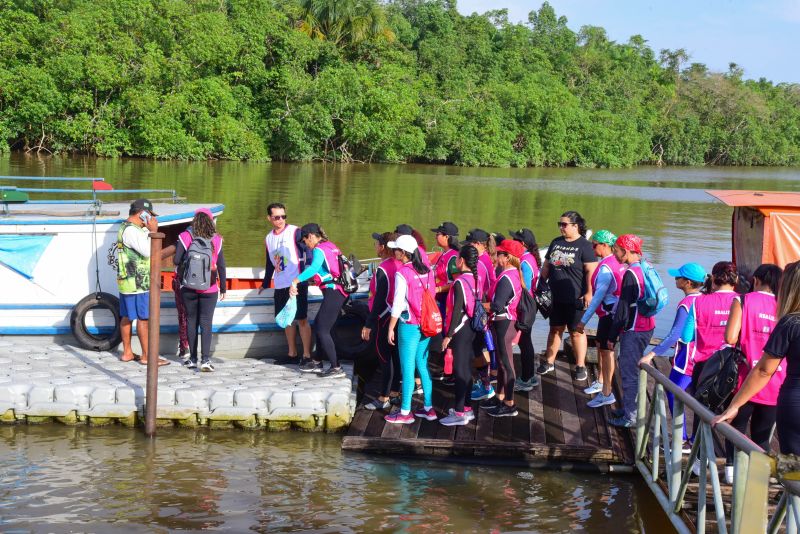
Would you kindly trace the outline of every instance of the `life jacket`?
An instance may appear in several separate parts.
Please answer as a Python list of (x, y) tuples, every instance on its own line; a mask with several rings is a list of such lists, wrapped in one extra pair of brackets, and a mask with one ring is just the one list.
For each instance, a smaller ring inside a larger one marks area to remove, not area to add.
[(147, 229), (143, 229), (125, 220), (120, 226), (117, 237), (117, 265), (118, 269), (117, 276), (118, 289), (120, 294), (128, 294), (143, 293), (149, 291), (150, 287), (150, 259), (140, 254), (134, 249), (123, 244), (123, 234), (128, 227), (132, 226), (140, 231), (147, 232)]
[(692, 375), (694, 364), (694, 358), (696, 351), (696, 324), (694, 303), (701, 293), (693, 293), (685, 296), (678, 304), (678, 310), (682, 307), (688, 312), (687, 322), (676, 343), (673, 361), (673, 369), (685, 375), (690, 376)]
[[(761, 292), (752, 292), (745, 295), (742, 313), (740, 336), (739, 336), (741, 348), (746, 357), (746, 364), (740, 366), (738, 390), (749, 372), (757, 364), (761, 357), (767, 341), (777, 322), (777, 302), (775, 296), (769, 293)], [(773, 406), (777, 404), (778, 393), (786, 375), (786, 370), (782, 361), (766, 385), (749, 400), (755, 403)]]
[(697, 335), (697, 349), (695, 355), (695, 363), (706, 361), (715, 352), (725, 345), (725, 332), (729, 316), (731, 303), (737, 295), (735, 291), (719, 291), (709, 294), (701, 295), (695, 302), (695, 311)]
[[(212, 244), (211, 273), (211, 284), (208, 289), (199, 291), (196, 293), (217, 293), (219, 289), (217, 273), (217, 265), (218, 257), (222, 247), (222, 238), (219, 234), (215, 234), (211, 240)], [(188, 251), (193, 239), (191, 232), (187, 230), (179, 234), (178, 238), (184, 246), (184, 250)]]
[[(622, 286), (622, 281), (627, 265), (618, 261), (613, 254), (601, 259), (594, 271), (590, 280), (593, 293), (594, 295), (596, 288), (596, 281), (602, 267), (608, 268), (612, 275), (615, 283), (615, 286), (611, 294), (615, 297), (615, 303), (620, 297)], [(603, 302), (597, 309), (596, 313), (598, 317), (604, 317), (610, 313), (603, 308)]]
[(466, 314), (462, 320), (462, 324), (457, 327), (456, 332), (461, 329), (463, 325), (467, 323), (474, 313), (476, 302), (475, 297), (476, 291), (474, 278), (471, 273), (463, 273), (457, 276), (448, 292), (446, 302), (445, 333), (449, 331), (452, 317), (455, 298), (456, 284), (459, 284), (463, 292), (465, 301), (465, 308)]
[(518, 268), (511, 267), (502, 271), (493, 284), (490, 290), (489, 295), (490, 300), (493, 299), (497, 287), (505, 277), (512, 283), (513, 294), (511, 299), (506, 305), (504, 309), (501, 313), (495, 314), (494, 320), (506, 319), (512, 321), (516, 321), (517, 317), (517, 307), (521, 297), (522, 287), (521, 281)]
[(339, 256), (341, 253), (340, 249), (331, 241), (322, 241), (316, 245), (324, 254), (324, 263), (327, 273), (321, 274), (315, 274), (312, 278), (318, 286), (322, 286), (333, 287), (345, 296), (348, 294), (342, 289), (341, 285), (334, 281), (340, 275)]
[(540, 271), (538, 264), (533, 254), (529, 252), (525, 252), (520, 259), (520, 263), (526, 263), (529, 267), (533, 273), (530, 286), (526, 289), (532, 294), (533, 294), (536, 288), (538, 282)]
[[(655, 328), (655, 317), (645, 317), (638, 313), (638, 306), (632, 306), (630, 311), (636, 315), (633, 323), (633, 327), (628, 330), (639, 332), (644, 332), (652, 330)], [(645, 288), (644, 275), (638, 261), (628, 266), (627, 270), (631, 271), (636, 277), (638, 284), (639, 290), (637, 298), (637, 302), (645, 296)]]
[(487, 252), (485, 252), (479, 256), (477, 268), (479, 286), (477, 290), (479, 295), (482, 299), (488, 295), (490, 290), (496, 279), (496, 274), (492, 263), (491, 258)]
[(420, 325), (423, 292), (427, 290), (430, 294), (432, 298), (435, 294), (435, 282), (432, 270), (423, 275), (417, 273), (414, 269), (411, 262), (407, 262), (398, 268), (397, 274), (401, 275), (405, 280), (407, 287), (406, 299), (408, 304), (408, 313), (409, 317), (406, 323), (416, 325)]
[(458, 255), (459, 251), (451, 249), (449, 249), (440, 255), (434, 267), (435, 272), (436, 284), (437, 287), (445, 286), (449, 283), (450, 279), (448, 271), (448, 265), (451, 259)]
[[(395, 276), (399, 266), (399, 262), (393, 258), (389, 258), (380, 263), (376, 270), (383, 271), (388, 282), (388, 288), (385, 302), (384, 307), (378, 317), (382, 317), (391, 311), (394, 294)], [(377, 292), (377, 273), (370, 279), (369, 292), (368, 304), (371, 312), (373, 309), (375, 296)]]
[(418, 249), (420, 253), (423, 262), (426, 266), (430, 268), (431, 267), (430, 258), (427, 252), (424, 247), (418, 245)]

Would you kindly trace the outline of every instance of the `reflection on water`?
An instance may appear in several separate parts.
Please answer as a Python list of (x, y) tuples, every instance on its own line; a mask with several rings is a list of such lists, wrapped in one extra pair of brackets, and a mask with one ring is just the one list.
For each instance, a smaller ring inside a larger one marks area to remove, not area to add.
[(562, 532), (584, 531), (642, 532), (669, 532), (644, 486), (633, 476), (610, 476), (537, 471), (505, 467), (472, 466), (438, 462), (399, 461), (395, 458), (342, 454), (339, 436), (265, 432), (161, 430), (156, 440), (148, 440), (137, 430), (124, 429), (51, 426), (0, 427), (0, 531), (158, 531), (187, 530), (359, 532)]

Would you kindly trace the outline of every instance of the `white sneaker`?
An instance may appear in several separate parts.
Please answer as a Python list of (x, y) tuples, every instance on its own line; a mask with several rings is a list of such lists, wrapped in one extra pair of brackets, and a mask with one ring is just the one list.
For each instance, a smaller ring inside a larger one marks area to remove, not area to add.
[(731, 484), (732, 486), (734, 479), (734, 466), (729, 465), (725, 465), (725, 480), (727, 484)]
[(583, 390), (585, 394), (589, 394), (589, 395), (597, 393), (601, 393), (603, 385), (602, 383), (595, 380), (591, 385)]
[(460, 426), (469, 424), (469, 420), (466, 415), (467, 414), (462, 413), (461, 416), (452, 409), (450, 409), (448, 416), (440, 420), (440, 423), (445, 426)]
[(700, 458), (696, 459), (692, 467), (692, 472), (694, 475), (700, 477), (701, 463)]
[(594, 398), (587, 402), (587, 406), (591, 408), (598, 408), (606, 405), (610, 405), (616, 403), (616, 399), (613, 393), (606, 396), (600, 391)]

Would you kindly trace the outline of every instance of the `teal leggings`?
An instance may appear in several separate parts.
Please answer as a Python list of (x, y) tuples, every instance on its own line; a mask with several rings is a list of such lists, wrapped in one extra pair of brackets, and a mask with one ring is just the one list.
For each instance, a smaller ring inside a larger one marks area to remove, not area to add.
[(401, 409), (410, 412), (415, 381), (415, 367), (419, 373), (424, 394), (424, 406), (432, 406), (432, 382), (428, 368), (428, 348), (430, 339), (422, 336), (419, 325), (408, 324), (401, 321), (398, 326), (399, 352), (402, 376), (402, 400)]

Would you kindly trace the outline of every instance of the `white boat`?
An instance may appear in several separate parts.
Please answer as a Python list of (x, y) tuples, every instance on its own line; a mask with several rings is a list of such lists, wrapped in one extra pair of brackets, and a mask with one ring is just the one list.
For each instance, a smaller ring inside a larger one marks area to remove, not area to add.
[[(128, 195), (131, 199), (159, 193), (171, 193), (171, 199), (153, 200), (159, 223), (159, 231), (165, 233), (164, 247), (175, 244), (178, 234), (186, 229), (198, 207), (209, 207), (216, 219), (224, 213), (224, 205), (183, 204), (173, 191), (155, 190), (110, 190), (101, 179), (91, 179), (93, 189), (82, 192), (92, 200), (23, 200), (30, 194), (62, 194), (72, 190), (19, 188), (0, 185), (0, 287), (4, 288), (0, 301), (0, 336), (74, 336), (82, 346), (102, 350), (119, 344), (118, 321), (113, 308), (117, 306), (116, 270), (108, 261), (115, 246), (119, 224), (127, 218), (130, 201), (101, 202), (106, 194)], [(227, 268), (228, 289), (225, 301), (218, 302), (213, 323), (214, 336), (212, 350), (216, 356), (231, 357), (286, 355), (285, 337), (274, 320), (273, 289), (268, 289), (258, 295), (264, 268)], [(171, 259), (167, 261), (162, 269), (161, 338), (161, 354), (173, 353), (177, 346), (178, 323), (174, 297), (171, 287)], [(357, 305), (346, 313), (337, 332), (337, 346), (344, 353), (357, 353), (365, 347), (346, 327), (364, 313)], [(312, 321), (322, 299), (320, 290), (312, 285), (309, 290), (309, 317)], [(359, 277), (360, 289), (350, 297), (352, 302), (365, 299), (369, 273), (365, 272)], [(20, 177), (0, 177), (7, 180), (25, 180)], [(52, 181), (52, 177), (36, 179)]]

